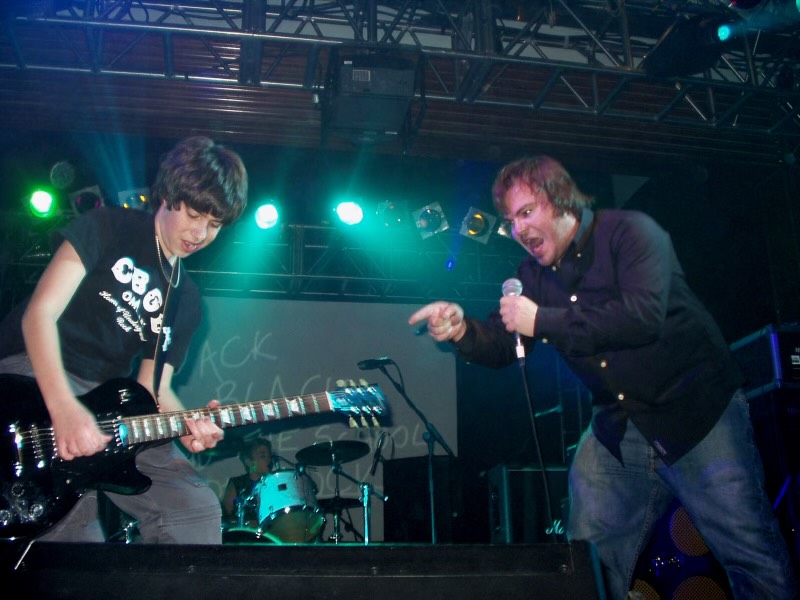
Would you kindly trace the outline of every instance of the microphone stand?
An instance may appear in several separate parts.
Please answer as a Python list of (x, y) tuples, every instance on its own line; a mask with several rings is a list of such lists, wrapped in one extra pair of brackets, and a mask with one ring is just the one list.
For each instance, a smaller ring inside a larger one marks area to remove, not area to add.
[(431, 528), (431, 544), (437, 544), (437, 532), (435, 518), (435, 492), (433, 466), (434, 447), (437, 442), (450, 457), (455, 459), (455, 455), (447, 443), (435, 427), (416, 406), (408, 396), (405, 391), (404, 385), (402, 382), (402, 374), (394, 361), (391, 361), (395, 366), (400, 374), (400, 382), (395, 381), (388, 373), (383, 364), (378, 367), (390, 381), (411, 408), (419, 417), (425, 426), (426, 430), (422, 437), (427, 442), (428, 462), (428, 481)]

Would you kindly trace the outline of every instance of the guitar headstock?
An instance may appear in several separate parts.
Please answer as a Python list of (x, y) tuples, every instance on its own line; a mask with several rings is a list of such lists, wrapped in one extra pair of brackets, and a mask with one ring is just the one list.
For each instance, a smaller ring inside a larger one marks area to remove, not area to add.
[(380, 427), (379, 418), (388, 415), (388, 409), (386, 400), (380, 387), (375, 384), (370, 384), (362, 379), (357, 383), (353, 380), (337, 380), (337, 390), (329, 393), (329, 397), (333, 405), (333, 411), (349, 415), (349, 423), (351, 427), (368, 426)]

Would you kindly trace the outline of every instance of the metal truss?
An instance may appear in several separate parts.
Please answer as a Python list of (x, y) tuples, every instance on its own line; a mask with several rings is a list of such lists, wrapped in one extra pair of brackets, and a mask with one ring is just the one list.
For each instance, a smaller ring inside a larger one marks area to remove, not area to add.
[(209, 254), (187, 264), (194, 279), (207, 294), (241, 294), (260, 297), (414, 303), (444, 298), (473, 303), (489, 301), (496, 305), (503, 281), (514, 273), (524, 252), (513, 241), (497, 237), (484, 245), (449, 230), (422, 241), (415, 230), (386, 230), (379, 236), (361, 234), (353, 230), (324, 226), (290, 225), (275, 233), (267, 232), (262, 240), (234, 238), (220, 245), (215, 254)]
[[(205, 294), (291, 299), (306, 299), (416, 303), (441, 298), (471, 303), (497, 302), (502, 282), (514, 272), (524, 252), (513, 241), (497, 236), (482, 244), (449, 230), (424, 240), (412, 229), (386, 230), (376, 237), (350, 230), (328, 226), (288, 225), (276, 230), (253, 235), (253, 231), (229, 230), (213, 245), (185, 263), (194, 280)], [(0, 255), (0, 307), (3, 314), (33, 289), (50, 257), (49, 234), (75, 216), (67, 212), (54, 220), (38, 222), (21, 212), (3, 214), (3, 251)]]
[[(324, 58), (332, 47), (384, 48), (414, 54), (425, 59), (424, 96), (427, 102), (471, 103), (499, 108), (579, 115), (594, 118), (727, 130), (774, 137), (794, 143), (799, 127), (800, 93), (792, 84), (800, 42), (798, 28), (758, 29), (715, 1), (679, 1), (665, 5), (656, 1), (496, 2), (485, 0), (450, 2), (439, 0), (356, 1), (268, 0), (170, 2), (119, 0), (54, 1), (54, 10), (34, 10), (43, 2), (14, 2), (0, 42), (0, 70), (59, 72), (167, 79), (218, 85), (243, 85), (319, 93), (324, 84)], [(737, 19), (744, 33), (725, 47), (715, 62), (698, 74), (665, 78), (649, 76), (643, 67), (672, 26), (697, 16)]]

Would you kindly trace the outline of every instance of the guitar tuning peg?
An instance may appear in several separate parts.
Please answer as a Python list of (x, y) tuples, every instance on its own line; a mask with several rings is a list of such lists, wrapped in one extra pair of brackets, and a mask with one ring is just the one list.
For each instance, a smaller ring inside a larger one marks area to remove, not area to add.
[(368, 382), (363, 378), (359, 380), (359, 385), (362, 387), (368, 387)]
[(378, 419), (374, 416), (376, 415), (372, 415), (371, 418), (373, 426), (374, 427), (379, 428), (380, 426)]
[(355, 381), (352, 379), (348, 380), (350, 381), (350, 387), (356, 387)]
[(336, 383), (337, 387), (345, 387), (345, 382), (343, 379), (339, 379)]
[(349, 419), (348, 423), (349, 427), (353, 429), (358, 428), (358, 425), (356, 421), (353, 416), (350, 416)]
[(362, 414), (361, 416), (361, 426), (363, 427), (367, 427), (369, 426), (367, 422), (365, 417)]

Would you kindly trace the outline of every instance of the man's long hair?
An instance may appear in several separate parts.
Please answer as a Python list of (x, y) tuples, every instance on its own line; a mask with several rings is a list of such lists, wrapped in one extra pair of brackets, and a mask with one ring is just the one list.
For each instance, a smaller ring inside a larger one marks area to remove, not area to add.
[(545, 192), (553, 205), (558, 212), (569, 213), (579, 217), (584, 207), (590, 207), (595, 198), (582, 192), (566, 169), (556, 160), (547, 156), (542, 155), (522, 158), (508, 164), (498, 173), (492, 188), (493, 199), (495, 207), (499, 214), (505, 214), (505, 197), (515, 185), (524, 184), (534, 192), (541, 191)]

